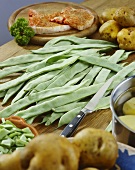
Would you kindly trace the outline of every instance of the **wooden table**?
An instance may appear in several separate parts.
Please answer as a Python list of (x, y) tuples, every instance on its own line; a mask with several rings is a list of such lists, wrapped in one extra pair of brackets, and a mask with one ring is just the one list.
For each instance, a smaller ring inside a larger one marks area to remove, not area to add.
[[(110, 109), (105, 109), (107, 110), (103, 110), (95, 112), (93, 114), (86, 116), (76, 132), (77, 132), (82, 129), (87, 127), (91, 127), (105, 129), (109, 123), (111, 121), (112, 117)], [(103, 0), (84, 0), (86, 1), (82, 2), (82, 5), (89, 7), (93, 9), (97, 12), (98, 15), (105, 9), (109, 7), (113, 7), (126, 6), (135, 7), (135, 1), (131, 0), (117, 0), (113, 1)], [(0, 47), (0, 61), (2, 61), (8, 58), (15, 56), (28, 53), (29, 50), (33, 49), (37, 49), (41, 47), (42, 46), (30, 45), (29, 45), (25, 47), (18, 46), (14, 40), (13, 40), (9, 42)], [(59, 134), (63, 129), (65, 127), (62, 127), (58, 129), (57, 126), (57, 122), (50, 126), (46, 127), (43, 125), (38, 125), (35, 123), (34, 125), (37, 129), (39, 133), (48, 133), (52, 132), (57, 133)], [(131, 61), (133, 61), (135, 57), (133, 54), (129, 59)], [(91, 38), (95, 38), (97, 35), (97, 33), (96, 33), (89, 37)], [(1, 108), (2, 110), (2, 105)]]

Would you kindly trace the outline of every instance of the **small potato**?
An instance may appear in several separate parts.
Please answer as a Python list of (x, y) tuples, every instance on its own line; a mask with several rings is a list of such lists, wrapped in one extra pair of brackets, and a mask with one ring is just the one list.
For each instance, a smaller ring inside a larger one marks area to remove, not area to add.
[(119, 45), (119, 48), (126, 50), (135, 50), (135, 27), (130, 27), (128, 28), (124, 28), (120, 31), (118, 32), (117, 37), (117, 41)]
[(78, 147), (80, 151), (80, 163), (79, 163), (81, 168), (93, 167), (101, 169), (106, 168), (110, 168), (114, 165), (118, 155), (118, 148), (117, 143), (113, 135), (110, 133), (106, 131), (99, 129), (90, 128), (86, 128), (77, 133), (73, 139), (72, 143)]
[(101, 38), (108, 41), (115, 42), (117, 41), (117, 35), (118, 33), (121, 29), (120, 25), (115, 21), (114, 20), (110, 20), (106, 22), (102, 25), (101, 26), (99, 29), (99, 31)]
[(11, 169), (16, 170), (22, 170), (22, 168), (20, 162), (20, 154), (19, 150), (14, 151), (12, 154), (1, 154), (0, 157), (0, 170), (7, 170)]
[(135, 130), (135, 115), (125, 115), (123, 116), (119, 116), (119, 119), (126, 125), (130, 128), (130, 129)]
[(78, 148), (72, 145), (70, 141), (66, 138), (61, 137), (55, 134), (47, 133), (49, 134), (45, 134), (39, 135), (36, 137), (22, 150), (21, 151), (20, 157), (21, 157), (20, 161), (21, 163), (22, 169), (35, 170), (78, 170), (79, 154), (80, 156)]
[(135, 26), (135, 10), (131, 8), (127, 7), (121, 7), (119, 8), (115, 11), (115, 12), (113, 16), (113, 19), (121, 25), (121, 26), (126, 27), (130, 27)]
[(102, 24), (109, 20), (112, 20), (113, 19), (113, 15), (117, 9), (118, 8), (108, 8), (104, 10), (99, 18), (100, 23)]
[(135, 97), (132, 97), (132, 98), (125, 102), (123, 106), (123, 111), (125, 115), (135, 115)]

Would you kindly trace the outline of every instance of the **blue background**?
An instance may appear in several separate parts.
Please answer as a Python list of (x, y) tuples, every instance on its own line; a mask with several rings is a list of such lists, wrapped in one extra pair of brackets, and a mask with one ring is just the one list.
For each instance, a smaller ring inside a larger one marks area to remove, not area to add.
[[(10, 34), (7, 27), (8, 20), (10, 16), (13, 12), (19, 8), (24, 7), (22, 6), (26, 6), (30, 4), (38, 3), (42, 2), (46, 2), (55, 1), (53, 0), (46, 0), (48, 1), (42, 0), (0, 0), (0, 46), (9, 41), (13, 39), (13, 38)], [(68, 0), (65, 2), (71, 2), (80, 3), (84, 1), (82, 0)], [(59, 1), (61, 0), (57, 0)]]

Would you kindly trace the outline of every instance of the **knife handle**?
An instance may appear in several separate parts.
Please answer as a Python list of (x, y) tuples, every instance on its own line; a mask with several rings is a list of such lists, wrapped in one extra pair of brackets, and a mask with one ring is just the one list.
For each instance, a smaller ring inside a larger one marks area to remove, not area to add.
[(84, 117), (85, 117), (85, 113), (82, 111), (80, 111), (78, 115), (66, 126), (60, 135), (64, 137), (70, 137), (76, 129), (81, 122)]

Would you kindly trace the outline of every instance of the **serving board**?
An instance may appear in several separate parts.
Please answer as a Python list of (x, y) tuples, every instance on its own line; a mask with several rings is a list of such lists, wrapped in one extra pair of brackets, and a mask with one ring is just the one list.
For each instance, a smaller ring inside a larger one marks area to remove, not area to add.
[(40, 34), (35, 35), (31, 40), (31, 43), (38, 45), (43, 45), (48, 41), (58, 36), (74, 35), (80, 37), (86, 37), (92, 34), (97, 30), (99, 22), (98, 16), (96, 12), (93, 9), (82, 6), (82, 5), (70, 2), (45, 2), (43, 3), (39, 3), (26, 6), (19, 9), (12, 13), (10, 17), (9, 16), (8, 25), (8, 29), (10, 29), (10, 28), (17, 19), (23, 17), (27, 19), (28, 21), (28, 11), (29, 9), (33, 9), (39, 12), (46, 14), (50, 14), (55, 12), (60, 11), (66, 7), (70, 6), (77, 9), (86, 9), (90, 11), (94, 16), (94, 22), (91, 27), (90, 27), (86, 29), (81, 31), (74, 29), (67, 31), (60, 32), (58, 33), (48, 34), (44, 34), (38, 35)]

